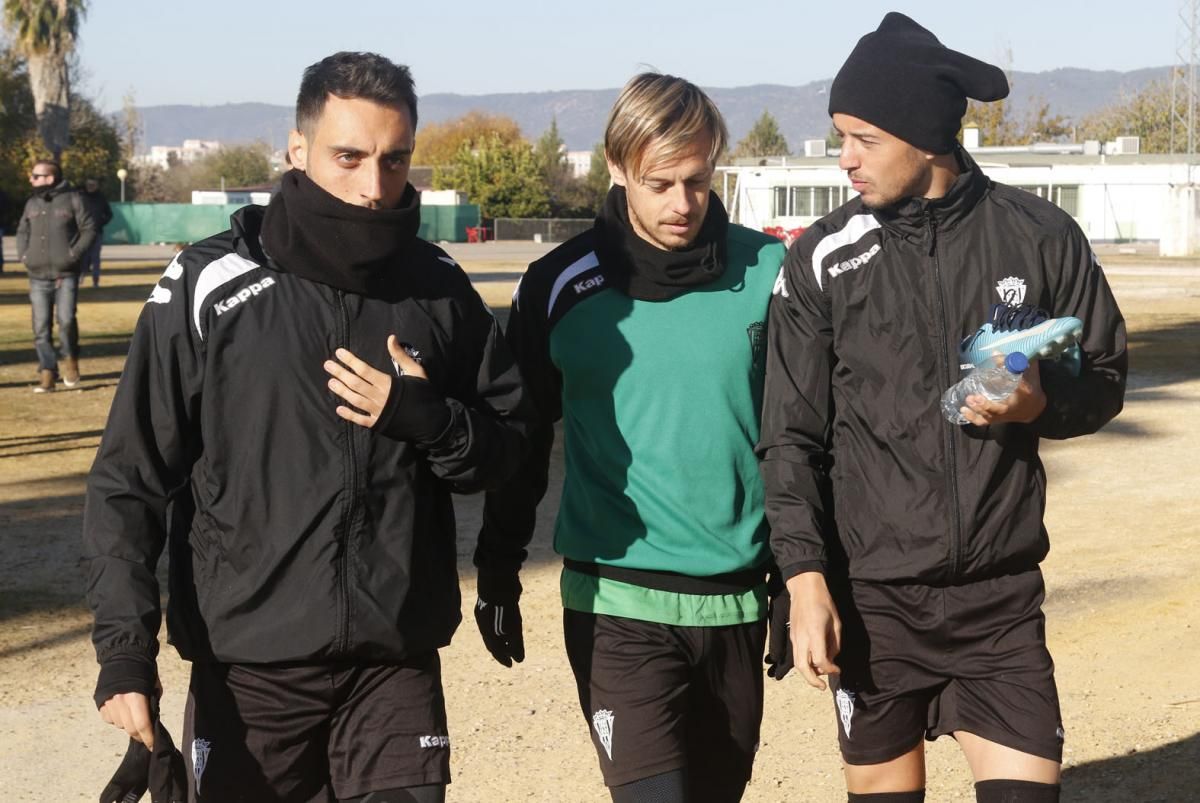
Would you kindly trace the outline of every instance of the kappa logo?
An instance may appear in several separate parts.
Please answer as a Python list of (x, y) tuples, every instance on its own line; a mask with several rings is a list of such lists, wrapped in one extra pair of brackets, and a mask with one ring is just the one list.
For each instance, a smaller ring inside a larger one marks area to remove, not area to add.
[(596, 277), (572, 284), (574, 291), (577, 295), (585, 292), (591, 289), (603, 286), (605, 280), (603, 275), (594, 276)]
[(593, 714), (592, 719), (593, 725), (597, 733), (599, 739), (610, 761), (612, 760), (613, 725), (615, 717), (612, 711), (605, 709), (600, 709)]
[(216, 302), (213, 306), (218, 316), (245, 302), (251, 298), (255, 297), (265, 290), (275, 285), (276, 281), (271, 277), (265, 277), (259, 282), (253, 283), (245, 287), (236, 294), (222, 301)]
[(1026, 286), (1024, 280), (1015, 276), (1010, 276), (1002, 279), (996, 284), (996, 289), (1000, 297), (1001, 301), (1011, 306), (1015, 306), (1023, 303), (1026, 293)]
[(843, 688), (839, 688), (835, 695), (835, 699), (840, 719), (845, 734), (848, 740), (851, 734), (851, 728), (855, 705), (855, 694), (847, 691)]
[(772, 295), (778, 295), (784, 298), (790, 298), (787, 289), (783, 266), (781, 268), (774, 284), (772, 292)]
[(419, 747), (423, 749), (430, 748), (446, 748), (450, 746), (450, 740), (448, 736), (442, 735), (428, 735), (419, 737)]
[(201, 738), (197, 738), (193, 740), (191, 748), (193, 770), (196, 792), (199, 793), (201, 789), (201, 781), (211, 749), (211, 744), (209, 740)]
[(835, 277), (849, 271), (855, 270), (867, 264), (881, 249), (881, 245), (877, 242), (869, 250), (862, 254), (855, 256), (836, 265), (828, 269), (828, 276)]
[[(152, 291), (147, 303), (164, 304), (169, 303), (172, 297), (172, 291), (161, 284), (156, 284)], [(183, 268), (177, 257), (168, 264), (160, 281), (170, 280), (175, 281), (182, 277), (183, 273)]]

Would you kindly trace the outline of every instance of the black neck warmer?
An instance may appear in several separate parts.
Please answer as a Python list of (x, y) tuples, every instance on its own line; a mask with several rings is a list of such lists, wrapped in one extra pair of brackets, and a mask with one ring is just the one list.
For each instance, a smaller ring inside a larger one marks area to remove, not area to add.
[(420, 225), (420, 197), (410, 183), (396, 209), (370, 209), (346, 203), (329, 194), (299, 170), (290, 170), (282, 177), (280, 190), (272, 199), (265, 213), (262, 228), (262, 245), (271, 261), (280, 269), (313, 281), (356, 294), (387, 299), (400, 296), (404, 279), (400, 259), (415, 239)]
[(626, 192), (623, 186), (613, 185), (594, 225), (595, 248), (605, 275), (614, 287), (634, 299), (650, 301), (665, 301), (680, 295), (689, 288), (709, 283), (721, 277), (725, 269), (728, 216), (718, 196), (710, 191), (708, 211), (695, 241), (688, 248), (672, 251), (663, 250), (642, 239), (634, 230), (629, 219)]

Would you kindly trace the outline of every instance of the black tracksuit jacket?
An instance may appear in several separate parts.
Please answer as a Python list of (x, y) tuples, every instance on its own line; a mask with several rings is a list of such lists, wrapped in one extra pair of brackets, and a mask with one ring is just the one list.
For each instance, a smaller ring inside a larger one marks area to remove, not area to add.
[[(937, 585), (955, 584), (1032, 568), (1046, 556), (1049, 541), (1043, 523), (1045, 476), (1038, 454), (1039, 437), (1061, 439), (1094, 432), (1121, 411), (1127, 366), (1124, 321), (1085, 235), (1066, 213), (1028, 192), (989, 181), (964, 152), (964, 170), (944, 199), (909, 199), (882, 211), (868, 209), (856, 198), (813, 225), (790, 249), (771, 304), (762, 435), (759, 445), (774, 555), (785, 577), (834, 565), (856, 580)], [(939, 410), (940, 394), (961, 377), (957, 345), (984, 322), (992, 303), (1032, 302), (1056, 316), (1076, 316), (1084, 321), (1082, 375), (1073, 379), (1043, 363), (1040, 370), (1049, 405), (1030, 425), (956, 426), (946, 423)]]
[[(153, 659), (161, 616), (154, 564), (170, 541), (169, 636), (185, 659), (230, 662), (386, 662), (445, 646), (460, 620), (452, 494), (498, 486), (523, 458), (527, 414), (518, 373), (493, 317), (460, 267), (437, 246), (415, 239), (395, 269), (406, 273), (405, 297), (391, 301), (350, 293), (300, 277), (267, 259), (258, 243), (264, 208), (248, 206), (233, 215), (232, 229), (184, 250), (168, 267), (142, 312), (89, 481), (84, 526), (95, 644), (101, 664), (116, 656)], [(384, 341), (389, 333), (418, 350), (430, 380), (448, 401), (451, 423), (433, 443), (396, 441), (340, 418), (322, 366), (341, 345), (378, 368), (391, 365)]]

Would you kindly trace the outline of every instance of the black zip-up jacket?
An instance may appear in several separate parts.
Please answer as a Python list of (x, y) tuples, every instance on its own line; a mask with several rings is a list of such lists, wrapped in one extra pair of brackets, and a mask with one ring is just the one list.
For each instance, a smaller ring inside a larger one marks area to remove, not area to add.
[[(990, 181), (963, 152), (964, 170), (944, 199), (908, 199), (891, 208), (871, 210), (856, 198), (816, 223), (791, 247), (776, 287), (769, 318), (767, 374), (760, 450), (773, 552), (785, 576), (846, 563), (851, 579), (891, 583), (954, 584), (1035, 567), (1049, 550), (1044, 526), (1045, 476), (1038, 454), (1039, 437), (1066, 438), (1094, 432), (1117, 414), (1123, 405), (1127, 358), (1124, 321), (1085, 235), (1066, 213), (1030, 193)], [(1076, 316), (1084, 321), (1082, 375), (1074, 379), (1046, 364), (1039, 366), (1048, 403), (1043, 415), (1029, 425), (955, 426), (943, 420), (939, 396), (960, 377), (958, 343), (983, 324), (993, 302), (1034, 303), (1056, 316)]]
[[(171, 553), (168, 632), (184, 659), (251, 663), (367, 661), (384, 663), (444, 646), (461, 619), (451, 492), (472, 492), (499, 485), (523, 458), (527, 413), (519, 375), (495, 321), (462, 269), (438, 247), (414, 238), (396, 269), (405, 275), (406, 293), (392, 301), (351, 293), (299, 276), (265, 256), (259, 241), (264, 208), (248, 206), (233, 215), (231, 230), (187, 248), (169, 265), (141, 314), (88, 485), (84, 527), (96, 651), (102, 666), (111, 661), (154, 662), (160, 618), (155, 565), (169, 537)], [(390, 333), (417, 350), (431, 383), (447, 400), (449, 424), (431, 443), (394, 440), (340, 418), (322, 365), (342, 345), (376, 367), (392, 366), (384, 342)]]

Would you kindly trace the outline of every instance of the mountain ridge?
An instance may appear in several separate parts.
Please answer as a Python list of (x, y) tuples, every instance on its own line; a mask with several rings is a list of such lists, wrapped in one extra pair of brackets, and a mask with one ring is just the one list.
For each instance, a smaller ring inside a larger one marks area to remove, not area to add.
[[(419, 98), (420, 123), (442, 122), (475, 110), (512, 117), (531, 141), (555, 121), (569, 150), (590, 150), (601, 138), (609, 110), (620, 88), (584, 90), (562, 90), (483, 94), (435, 93)], [(173, 104), (140, 107), (145, 145), (180, 145), (184, 139), (209, 139), (232, 145), (260, 140), (282, 148), (293, 119), (293, 107), (275, 104), (246, 102), (208, 106)], [(1013, 114), (1023, 116), (1038, 102), (1048, 103), (1051, 114), (1059, 114), (1074, 121), (1139, 91), (1155, 80), (1169, 80), (1171, 67), (1154, 67), (1122, 72), (1063, 68), (1036, 73), (1011, 72)], [(802, 151), (803, 139), (824, 138), (830, 127), (826, 107), (828, 78), (799, 85), (764, 83), (731, 88), (704, 87), (725, 115), (733, 143), (744, 137), (765, 109), (775, 117), (793, 153)]]

